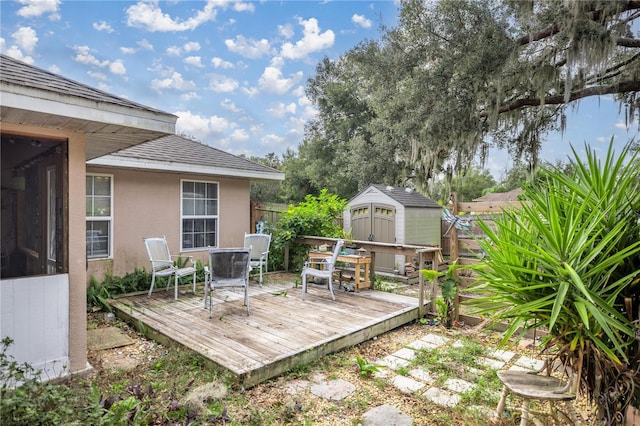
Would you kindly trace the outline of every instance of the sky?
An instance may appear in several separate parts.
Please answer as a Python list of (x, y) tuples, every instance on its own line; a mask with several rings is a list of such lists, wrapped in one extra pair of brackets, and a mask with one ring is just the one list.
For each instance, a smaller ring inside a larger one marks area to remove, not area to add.
[[(316, 65), (326, 56), (334, 60), (362, 41), (380, 38), (380, 24), (393, 28), (397, 24), (398, 5), (394, 0), (376, 1), (356, 0), (292, 1), (120, 1), (0, 0), (0, 51), (17, 59), (118, 96), (177, 115), (176, 132), (237, 155), (263, 157), (271, 152), (280, 156), (288, 149), (296, 150), (304, 136), (304, 125), (318, 113), (303, 91), (307, 80), (315, 75)], [(585, 143), (605, 150), (612, 135), (619, 144), (638, 134), (637, 122), (627, 125), (611, 97), (583, 101), (577, 111), (570, 114), (565, 134), (549, 134), (540, 155), (549, 161), (566, 160), (571, 144), (581, 150)], [(504, 152), (492, 151), (487, 166), (497, 177), (508, 167), (509, 159)]]

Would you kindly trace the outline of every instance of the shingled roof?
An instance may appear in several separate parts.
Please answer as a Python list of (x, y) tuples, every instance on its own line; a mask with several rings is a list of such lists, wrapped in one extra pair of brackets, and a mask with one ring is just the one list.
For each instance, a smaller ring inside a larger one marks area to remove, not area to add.
[(0, 96), (2, 100), (0, 107), (0, 116), (3, 122), (64, 130), (87, 134), (86, 156), (88, 160), (140, 143), (175, 133), (175, 124), (177, 116), (113, 95), (20, 61), (0, 53)]
[(127, 99), (116, 96), (42, 69), (17, 60), (9, 56), (0, 54), (0, 81), (4, 83), (33, 88), (67, 97), (72, 97), (83, 98), (95, 102), (101, 102), (165, 114), (165, 112), (133, 102)]
[(409, 207), (438, 208), (442, 208), (436, 202), (418, 193), (414, 190), (409, 188), (401, 188), (376, 184), (372, 184), (357, 195), (359, 195), (367, 191), (372, 187), (404, 206)]
[(277, 170), (229, 153), (206, 144), (176, 135), (171, 135), (128, 148), (88, 162), (89, 165), (96, 165), (154, 170), (229, 176), (274, 180), (284, 180), (284, 174)]

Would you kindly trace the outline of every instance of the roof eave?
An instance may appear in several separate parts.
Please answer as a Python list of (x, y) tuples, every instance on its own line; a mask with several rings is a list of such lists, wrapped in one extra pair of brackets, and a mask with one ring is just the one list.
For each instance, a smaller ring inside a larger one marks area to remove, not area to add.
[(98, 102), (79, 97), (59, 95), (42, 90), (2, 83), (0, 83), (0, 120), (5, 122), (84, 133), (87, 141), (86, 160), (95, 158), (164, 136), (175, 134), (175, 124), (178, 116), (157, 110), (120, 105), (104, 102)]
[(222, 176), (243, 178), (261, 180), (268, 180), (283, 181), (285, 177), (284, 173), (276, 172), (264, 172), (233, 169), (221, 167), (215, 167), (182, 163), (178, 162), (148, 160), (133, 158), (125, 158), (113, 155), (109, 155), (88, 161), (86, 165), (123, 168), (153, 171), (160, 171), (176, 173), (200, 174)]

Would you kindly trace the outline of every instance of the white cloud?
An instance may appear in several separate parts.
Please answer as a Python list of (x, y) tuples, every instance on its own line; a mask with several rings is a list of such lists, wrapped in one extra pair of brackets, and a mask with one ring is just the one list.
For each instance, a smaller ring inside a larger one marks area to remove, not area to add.
[(237, 142), (245, 142), (250, 140), (250, 137), (247, 131), (243, 129), (236, 129), (229, 135), (229, 139), (232, 141)]
[(281, 68), (283, 64), (282, 58), (277, 57), (272, 60), (270, 66), (266, 67), (258, 82), (259, 89), (264, 92), (280, 94), (281, 95), (287, 92), (301, 80), (303, 76), (303, 72), (299, 71), (291, 76), (291, 78), (283, 78)]
[(258, 40), (248, 39), (241, 35), (237, 35), (235, 40), (229, 39), (225, 40), (225, 44), (229, 51), (251, 59), (256, 59), (269, 54), (272, 50), (269, 41), (265, 39)]
[(615, 127), (618, 129), (627, 130), (629, 127), (628, 123), (623, 122), (625, 121), (619, 120), (615, 123)]
[(354, 14), (351, 19), (354, 24), (358, 25), (363, 28), (371, 28), (372, 24), (372, 21), (366, 18), (364, 15)]
[(13, 39), (17, 46), (29, 54), (32, 53), (38, 41), (38, 38), (35, 30), (30, 27), (21, 27), (11, 35)]
[(224, 100), (220, 102), (220, 106), (224, 109), (236, 113), (242, 111), (235, 104), (235, 103), (228, 98), (225, 98)]
[(126, 21), (128, 26), (139, 28), (152, 32), (169, 32), (193, 30), (202, 24), (211, 21), (215, 21), (217, 13), (215, 7), (217, 3), (210, 0), (205, 5), (203, 9), (198, 11), (191, 17), (184, 20), (174, 19), (168, 14), (163, 12), (157, 1), (141, 1), (131, 6), (126, 9)]
[(294, 29), (292, 24), (288, 23), (289, 24), (282, 25), (278, 25), (278, 33), (285, 38), (288, 39), (292, 38), (294, 34)]
[(306, 20), (299, 18), (298, 23), (303, 26), (303, 38), (296, 42), (295, 45), (289, 42), (283, 43), (281, 51), (281, 56), (290, 59), (299, 59), (304, 58), (310, 54), (333, 46), (335, 39), (335, 34), (330, 29), (321, 34), (317, 19), (313, 18)]
[(109, 66), (109, 69), (111, 73), (118, 75), (122, 75), (126, 74), (126, 68), (122, 62), (121, 60), (115, 60), (117, 61), (113, 61)]
[(222, 133), (232, 126), (226, 118), (214, 115), (209, 118), (209, 122), (211, 130), (216, 133)]
[(188, 42), (183, 45), (184, 52), (200, 51), (200, 44), (197, 42)]
[(137, 49), (129, 47), (120, 47), (120, 49), (121, 53), (129, 55), (134, 54), (137, 52)]
[(247, 87), (245, 86), (241, 88), (241, 90), (242, 92), (249, 97), (253, 97), (257, 95), (259, 92), (259, 90), (257, 88), (253, 87)]
[(281, 145), (286, 142), (285, 138), (281, 136), (274, 134), (268, 134), (263, 137), (261, 141), (261, 145), (266, 146), (277, 146)]
[(173, 113), (179, 117), (176, 123), (176, 133), (189, 135), (203, 141), (212, 136), (219, 137), (224, 135), (225, 131), (229, 129), (230, 124), (225, 118), (213, 115), (209, 117), (194, 114), (190, 111), (179, 111)]
[(184, 59), (184, 61), (185, 63), (193, 66), (200, 67), (200, 68), (203, 67), (200, 56), (189, 56)]
[(57, 19), (59, 18), (58, 11), (61, 0), (18, 0), (19, 4), (24, 5), (17, 12), (18, 15), (25, 18), (37, 17), (47, 13), (52, 13), (52, 18)]
[(239, 87), (238, 81), (226, 76), (219, 75), (215, 75), (211, 78), (209, 86), (214, 92), (218, 92), (227, 93), (232, 92)]
[(92, 25), (95, 30), (100, 31), (104, 31), (108, 33), (113, 33), (114, 31), (110, 24), (109, 24), (105, 21), (100, 21), (98, 22), (94, 22)]
[(61, 70), (57, 65), (51, 65), (48, 69), (49, 71), (53, 73), (58, 74), (62, 71)]
[(151, 83), (151, 87), (157, 92), (161, 92), (166, 89), (173, 89), (181, 91), (188, 91), (193, 90), (197, 87), (194, 82), (189, 80), (184, 80), (181, 74), (174, 71), (169, 78), (161, 79), (153, 79)]
[(21, 52), (23, 51), (18, 48), (18, 46), (12, 46), (5, 50), (3, 48), (3, 53), (6, 55), (23, 62), (29, 64), (33, 65), (35, 61), (33, 59), (31, 56), (26, 56)]
[(255, 11), (255, 7), (253, 3), (249, 2), (248, 2), (237, 1), (233, 3), (233, 10), (237, 11), (238, 12), (243, 12), (247, 11), (249, 12), (253, 12)]
[(197, 92), (189, 92), (180, 95), (180, 99), (184, 101), (189, 101), (193, 99), (199, 99), (200, 97)]
[(154, 49), (153, 45), (147, 40), (145, 39), (143, 39), (137, 42), (137, 43), (139, 47), (145, 50), (149, 51), (153, 51)]
[(215, 57), (211, 59), (211, 62), (214, 68), (230, 69), (234, 68), (234, 65), (230, 62), (226, 61), (223, 59), (219, 57)]
[(294, 96), (296, 96), (300, 97), (305, 96), (305, 90), (304, 86), (299, 86), (291, 92)]
[(79, 46), (75, 45), (77, 46), (73, 46), (73, 50), (75, 50), (76, 54), (74, 60), (79, 63), (87, 65), (92, 65), (100, 67), (105, 67), (109, 65), (109, 61), (107, 60), (103, 61), (99, 61), (96, 57), (91, 54), (91, 49), (87, 46)]
[(277, 118), (283, 118), (287, 114), (296, 114), (296, 104), (294, 103), (286, 104), (282, 102), (277, 102), (271, 107), (266, 110), (274, 117)]
[(167, 55), (172, 56), (180, 56), (181, 54), (181, 48), (177, 46), (171, 46), (166, 49), (166, 51)]
[(95, 71), (88, 71), (87, 74), (88, 75), (93, 78), (100, 81), (107, 81), (108, 79), (108, 77), (103, 73)]

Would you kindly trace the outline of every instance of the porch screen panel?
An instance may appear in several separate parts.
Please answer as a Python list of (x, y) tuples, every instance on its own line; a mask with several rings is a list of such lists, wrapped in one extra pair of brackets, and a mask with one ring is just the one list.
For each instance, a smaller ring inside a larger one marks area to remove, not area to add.
[(195, 181), (182, 181), (182, 188), (181, 205), (182, 224), (181, 241), (182, 249), (197, 249), (217, 246), (218, 206), (218, 183)]

